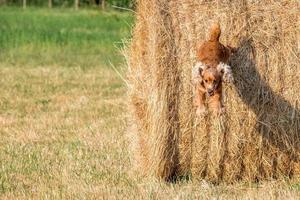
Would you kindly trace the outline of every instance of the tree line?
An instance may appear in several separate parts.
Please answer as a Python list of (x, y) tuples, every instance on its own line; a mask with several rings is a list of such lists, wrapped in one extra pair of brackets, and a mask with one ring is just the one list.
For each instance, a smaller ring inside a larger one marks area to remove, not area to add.
[(81, 7), (99, 7), (103, 9), (114, 6), (116, 7), (133, 9), (134, 5), (133, 0), (0, 0), (0, 5), (5, 5), (10, 6), (8, 5), (19, 6), (23, 6), (24, 9), (28, 6), (35, 6), (44, 7), (48, 6), (49, 8), (56, 7), (70, 7), (75, 6), (75, 9), (79, 9)]

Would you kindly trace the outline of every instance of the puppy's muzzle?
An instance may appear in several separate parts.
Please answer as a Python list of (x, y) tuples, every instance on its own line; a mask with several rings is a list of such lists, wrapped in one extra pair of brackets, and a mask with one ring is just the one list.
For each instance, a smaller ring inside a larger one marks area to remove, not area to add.
[(214, 94), (214, 90), (213, 89), (209, 89), (208, 91), (207, 89), (207, 92), (209, 96), (213, 96)]

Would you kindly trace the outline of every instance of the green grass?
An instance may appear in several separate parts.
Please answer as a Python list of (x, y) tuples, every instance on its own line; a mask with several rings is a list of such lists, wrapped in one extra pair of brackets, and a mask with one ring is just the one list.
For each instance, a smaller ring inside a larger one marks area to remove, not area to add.
[(129, 37), (133, 16), (129, 13), (105, 12), (86, 10), (75, 11), (70, 9), (55, 9), (51, 10), (30, 8), (24, 11), (16, 8), (2, 8), (0, 11), (0, 59), (2, 63), (9, 65), (28, 65), (32, 66), (51, 65), (78, 66), (85, 68), (89, 67), (93, 67), (101, 64), (105, 67), (110, 62), (117, 65), (122, 60), (115, 50), (123, 45), (121, 39)]
[(207, 183), (193, 180), (170, 184), (147, 178), (142, 178), (137, 174), (132, 174), (126, 134), (126, 88), (122, 80), (108, 63), (113, 63), (120, 70), (124, 69), (121, 56), (115, 46), (122, 47), (121, 39), (130, 37), (130, 29), (133, 19), (130, 13), (107, 12), (103, 13), (91, 10), (74, 11), (70, 9), (29, 9), (25, 11), (15, 8), (0, 8), (0, 136), (0, 199), (164, 199), (238, 199), (243, 198), (286, 199), (297, 198), (300, 193), (298, 182), (269, 182), (251, 185), (242, 183), (215, 186)]

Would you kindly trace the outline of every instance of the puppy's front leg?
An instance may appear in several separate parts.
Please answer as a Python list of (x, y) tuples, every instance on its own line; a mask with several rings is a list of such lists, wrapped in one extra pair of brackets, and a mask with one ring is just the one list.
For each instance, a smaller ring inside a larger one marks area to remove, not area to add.
[(223, 105), (222, 98), (222, 94), (221, 90), (217, 92), (212, 96), (210, 97), (209, 101), (209, 105), (211, 108), (214, 114), (219, 115), (223, 114), (225, 110), (224, 106)]
[(207, 114), (207, 110), (205, 106), (205, 91), (204, 91), (199, 86), (195, 88), (194, 104), (196, 107), (196, 112), (197, 116), (202, 117), (200, 116), (205, 116)]

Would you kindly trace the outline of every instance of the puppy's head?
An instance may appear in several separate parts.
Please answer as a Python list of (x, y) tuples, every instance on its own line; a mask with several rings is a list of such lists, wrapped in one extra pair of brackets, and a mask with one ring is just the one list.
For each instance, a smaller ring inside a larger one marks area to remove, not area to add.
[(214, 67), (208, 67), (204, 69), (203, 69), (201, 73), (204, 88), (205, 88), (208, 95), (209, 96), (213, 96), (218, 88), (222, 81), (223, 70), (218, 70), (218, 69)]

